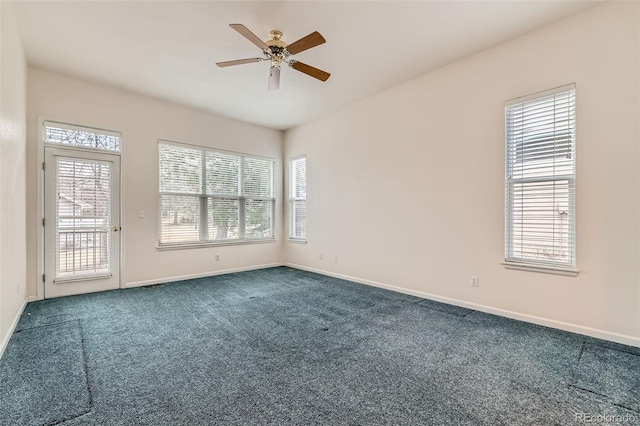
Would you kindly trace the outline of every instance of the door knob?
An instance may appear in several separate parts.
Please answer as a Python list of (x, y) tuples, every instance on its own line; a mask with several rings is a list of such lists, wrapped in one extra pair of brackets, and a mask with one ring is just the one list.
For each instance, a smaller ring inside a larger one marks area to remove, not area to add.
[(115, 232), (116, 232), (120, 230), (121, 228), (117, 226), (115, 226), (111, 229)]

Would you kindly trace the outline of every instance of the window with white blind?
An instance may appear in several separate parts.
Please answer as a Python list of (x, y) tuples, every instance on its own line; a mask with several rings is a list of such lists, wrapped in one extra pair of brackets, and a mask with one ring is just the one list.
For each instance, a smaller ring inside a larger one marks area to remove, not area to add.
[(575, 207), (576, 150), (575, 109), (575, 85), (568, 85), (505, 103), (506, 136), (505, 167), (506, 209), (506, 234), (505, 265), (575, 271), (576, 260)]
[(274, 239), (274, 160), (215, 150), (159, 141), (160, 246), (223, 243)]
[(291, 240), (306, 240), (306, 157), (303, 156), (295, 158), (290, 161), (289, 180), (290, 180), (289, 197), (290, 211), (289, 209), (290, 227), (290, 231), (289, 236)]

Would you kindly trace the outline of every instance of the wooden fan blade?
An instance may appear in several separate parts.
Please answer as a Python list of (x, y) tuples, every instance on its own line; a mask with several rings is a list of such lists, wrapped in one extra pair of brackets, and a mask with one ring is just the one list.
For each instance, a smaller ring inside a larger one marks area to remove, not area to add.
[(322, 44), (326, 42), (325, 38), (318, 32), (316, 31), (290, 44), (286, 47), (287, 51), (292, 55), (296, 54)]
[(292, 62), (291, 67), (298, 71), (299, 71), (324, 82), (330, 77), (330, 73), (324, 71), (303, 63), (298, 61)]
[(262, 50), (265, 50), (269, 48), (264, 41), (263, 41), (242, 24), (230, 24), (229, 26), (238, 32), (258, 47)]
[(260, 58), (248, 58), (250, 59), (246, 59), (227, 61), (215, 63), (219, 67), (225, 67), (238, 65), (256, 62), (260, 62), (264, 59)]
[(275, 67), (271, 67), (268, 85), (268, 90), (277, 90), (279, 89), (280, 79), (280, 68)]

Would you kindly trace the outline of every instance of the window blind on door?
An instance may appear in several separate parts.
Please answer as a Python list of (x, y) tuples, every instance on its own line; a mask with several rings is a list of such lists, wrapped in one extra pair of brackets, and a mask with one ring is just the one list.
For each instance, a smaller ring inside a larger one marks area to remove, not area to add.
[(111, 163), (101, 161), (58, 157), (55, 165), (56, 199), (56, 248), (55, 255), (56, 273), (55, 278), (73, 278), (79, 276), (86, 276), (110, 272), (111, 182)]

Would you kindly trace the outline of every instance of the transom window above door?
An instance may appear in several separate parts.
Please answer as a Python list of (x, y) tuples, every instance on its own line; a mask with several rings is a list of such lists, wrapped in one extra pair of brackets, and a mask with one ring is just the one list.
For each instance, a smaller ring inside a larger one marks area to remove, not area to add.
[(44, 121), (44, 141), (46, 144), (61, 145), (72, 147), (98, 150), (118, 153), (121, 149), (121, 137), (120, 133), (106, 130), (51, 121)]

